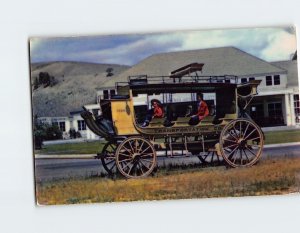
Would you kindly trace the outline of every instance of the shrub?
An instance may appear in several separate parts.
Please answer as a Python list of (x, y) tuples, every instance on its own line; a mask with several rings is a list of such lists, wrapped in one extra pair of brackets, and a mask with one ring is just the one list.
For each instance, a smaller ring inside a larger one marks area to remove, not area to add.
[(38, 121), (37, 116), (35, 116), (34, 121), (34, 145), (35, 149), (41, 149), (42, 147), (42, 142), (46, 140), (51, 140), (62, 139), (62, 132), (57, 125), (51, 125), (42, 123)]

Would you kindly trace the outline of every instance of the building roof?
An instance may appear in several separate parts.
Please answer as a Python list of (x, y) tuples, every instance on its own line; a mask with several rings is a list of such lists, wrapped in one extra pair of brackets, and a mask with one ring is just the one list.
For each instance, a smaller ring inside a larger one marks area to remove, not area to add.
[(170, 75), (170, 72), (188, 64), (197, 62), (200, 63), (205, 63), (201, 75), (226, 75), (247, 76), (245, 77), (279, 73), (286, 73), (285, 70), (271, 64), (234, 47), (221, 47), (219, 48), (213, 48), (196, 50), (162, 53), (153, 55), (145, 59), (119, 75), (102, 84), (106, 87), (113, 87), (117, 81), (118, 82), (127, 81), (127, 76), (140, 75), (146, 74), (150, 76), (163, 75)]
[(280, 68), (287, 70), (287, 86), (290, 87), (299, 87), (298, 78), (297, 60), (287, 60), (289, 61), (284, 61), (272, 62), (270, 63)]

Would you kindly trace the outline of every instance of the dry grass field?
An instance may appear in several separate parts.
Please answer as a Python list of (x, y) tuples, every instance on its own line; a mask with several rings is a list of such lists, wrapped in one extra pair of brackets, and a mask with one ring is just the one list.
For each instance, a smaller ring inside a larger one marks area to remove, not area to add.
[(100, 177), (91, 177), (84, 179), (74, 179), (36, 184), (36, 192), (37, 200), (40, 205), (85, 203), (104, 202), (114, 202), (146, 200), (182, 199), (238, 196), (247, 196), (285, 194), (300, 191), (300, 158), (285, 157), (280, 159), (267, 159), (250, 168), (245, 168), (229, 169), (223, 166), (202, 168), (176, 169), (177, 170), (160, 169), (154, 176), (142, 179), (128, 180), (122, 178), (112, 179)]

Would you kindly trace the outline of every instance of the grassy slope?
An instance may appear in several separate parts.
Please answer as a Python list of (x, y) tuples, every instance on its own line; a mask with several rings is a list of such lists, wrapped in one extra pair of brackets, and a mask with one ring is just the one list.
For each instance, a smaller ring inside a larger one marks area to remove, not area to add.
[(144, 179), (129, 180), (119, 179), (115, 180), (105, 179), (99, 177), (83, 179), (44, 183), (37, 183), (37, 199), (40, 204), (65, 204), (82, 203), (101, 202), (124, 201), (151, 200), (200, 198), (214, 197), (258, 195), (281, 194), (300, 191), (300, 158), (287, 158), (281, 159), (274, 159), (264, 160), (255, 166), (248, 168), (227, 169), (223, 167), (212, 168), (169, 171), (158, 171), (155, 176)]
[[(129, 66), (105, 64), (99, 64), (79, 62), (48, 62), (50, 63), (33, 64), (31, 70), (31, 84), (35, 78), (38, 77), (40, 72), (48, 72), (50, 75), (55, 77), (57, 84), (52, 87), (43, 88), (42, 86), (32, 92), (33, 113), (39, 116), (49, 116), (56, 117), (69, 115), (70, 111), (81, 109), (81, 106), (86, 104), (95, 103), (96, 99), (96, 88), (102, 87), (104, 83), (121, 73), (129, 67)], [(106, 77), (107, 74), (106, 69), (111, 66), (113, 69), (114, 76), (110, 77)]]

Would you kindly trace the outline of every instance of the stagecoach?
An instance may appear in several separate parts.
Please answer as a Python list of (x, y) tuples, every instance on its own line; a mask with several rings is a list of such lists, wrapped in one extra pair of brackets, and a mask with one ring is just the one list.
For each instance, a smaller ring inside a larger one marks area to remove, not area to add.
[[(101, 160), (104, 168), (110, 175), (118, 171), (127, 178), (138, 178), (145, 177), (151, 174), (157, 165), (157, 157), (163, 156), (172, 158), (197, 156), (203, 164), (221, 158), (227, 165), (233, 167), (246, 167), (254, 165), (260, 158), (264, 142), (264, 136), (262, 131), (256, 123), (252, 121), (247, 113), (247, 107), (256, 94), (260, 80), (252, 80), (246, 83), (239, 83), (238, 77), (232, 75), (210, 76), (199, 75), (204, 65), (200, 63), (193, 63), (172, 71), (169, 76), (153, 76), (141, 75), (128, 77), (128, 82), (116, 82), (116, 95), (100, 99), (101, 115), (97, 116), (86, 110), (81, 114), (90, 130), (104, 138), (107, 142), (102, 151), (98, 153), (96, 157)], [(189, 125), (190, 117), (187, 112), (197, 112), (197, 101), (196, 97), (199, 92), (203, 94), (209, 109), (209, 115), (196, 125)], [(164, 111), (164, 118), (153, 118), (147, 127), (142, 127), (141, 124), (149, 108), (152, 99), (158, 99), (162, 104)]]

